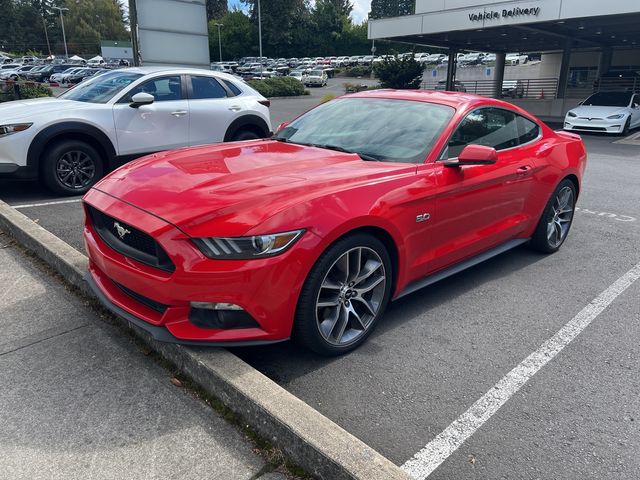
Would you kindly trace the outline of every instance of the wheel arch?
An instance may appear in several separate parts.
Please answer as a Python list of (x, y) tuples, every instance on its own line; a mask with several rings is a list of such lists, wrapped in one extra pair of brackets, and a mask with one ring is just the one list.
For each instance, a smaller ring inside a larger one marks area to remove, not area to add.
[(570, 174), (566, 176), (563, 178), (571, 181), (574, 185), (576, 192), (576, 197), (578, 197), (580, 192), (580, 187), (578, 177), (574, 174)]
[(254, 132), (262, 138), (266, 138), (270, 133), (269, 127), (265, 120), (257, 115), (249, 114), (237, 118), (231, 123), (226, 132), (224, 138), (225, 142), (231, 141), (238, 132), (242, 130), (249, 130)]
[(39, 132), (34, 138), (29, 147), (27, 155), (27, 165), (29, 169), (35, 172), (39, 172), (42, 157), (48, 147), (55, 142), (63, 140), (77, 140), (86, 142), (97, 150), (103, 156), (105, 172), (114, 167), (116, 155), (115, 149), (108, 136), (97, 127), (80, 122), (64, 122), (52, 125)]

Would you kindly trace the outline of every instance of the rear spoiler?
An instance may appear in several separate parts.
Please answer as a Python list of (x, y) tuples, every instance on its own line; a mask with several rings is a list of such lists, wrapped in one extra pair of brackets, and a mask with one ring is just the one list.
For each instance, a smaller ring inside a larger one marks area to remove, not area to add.
[(575, 133), (566, 131), (564, 130), (556, 130), (555, 133), (560, 136), (574, 140), (581, 140), (581, 136)]

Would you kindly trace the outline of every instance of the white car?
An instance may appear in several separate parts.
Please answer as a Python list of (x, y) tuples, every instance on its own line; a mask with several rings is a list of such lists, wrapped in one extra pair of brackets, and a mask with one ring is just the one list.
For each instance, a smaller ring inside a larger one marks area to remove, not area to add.
[(52, 74), (49, 79), (49, 83), (64, 83), (64, 78), (68, 75), (74, 74), (86, 68), (85, 66), (70, 68), (62, 72)]
[(508, 65), (518, 65), (527, 63), (529, 59), (528, 55), (524, 54), (510, 53), (505, 56), (505, 64)]
[(632, 129), (640, 126), (640, 94), (634, 94), (630, 92), (599, 92), (590, 96), (577, 107), (567, 112), (564, 122), (564, 129), (570, 131), (577, 131), (598, 132), (620, 134), (626, 134)]
[(23, 74), (31, 70), (36, 67), (33, 65), (22, 65), (24, 66), (17, 67), (13, 69), (6, 69), (0, 70), (0, 80), (17, 80), (22, 77)]
[(328, 77), (325, 71), (320, 69), (313, 69), (309, 70), (302, 80), (305, 86), (317, 86), (321, 87), (327, 85)]
[(129, 160), (150, 153), (187, 146), (262, 138), (271, 134), (269, 108), (270, 102), (248, 85), (227, 74), (198, 69), (163, 67), (145, 67), (115, 70), (90, 78), (56, 98), (51, 97), (0, 103), (0, 176), (6, 177), (39, 179), (53, 191), (60, 194), (77, 195), (85, 192), (108, 171)]

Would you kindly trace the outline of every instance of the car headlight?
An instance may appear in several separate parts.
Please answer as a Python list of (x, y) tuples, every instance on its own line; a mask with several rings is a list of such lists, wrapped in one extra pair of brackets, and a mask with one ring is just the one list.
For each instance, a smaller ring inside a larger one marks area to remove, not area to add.
[(606, 118), (608, 119), (619, 119), (623, 117), (625, 115), (623, 114), (614, 114), (616, 115), (611, 115)]
[(9, 135), (23, 131), (31, 127), (33, 123), (23, 123), (21, 124), (12, 124), (0, 125), (0, 137), (8, 136)]
[(568, 116), (574, 118), (572, 117), (577, 117), (577, 114), (573, 113), (575, 112), (569, 111), (568, 114)]
[(218, 237), (202, 238), (192, 239), (195, 244), (203, 254), (212, 259), (250, 259), (274, 256), (284, 252), (292, 246), (304, 233), (304, 229), (287, 232), (272, 234), (243, 237)]

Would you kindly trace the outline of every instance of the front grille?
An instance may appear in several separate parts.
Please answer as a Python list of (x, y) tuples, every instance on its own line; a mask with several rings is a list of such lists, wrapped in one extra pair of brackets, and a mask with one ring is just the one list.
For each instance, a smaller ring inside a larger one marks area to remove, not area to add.
[(171, 261), (166, 253), (162, 248), (151, 236), (132, 226), (110, 216), (87, 204), (87, 209), (94, 228), (102, 240), (114, 250), (121, 254), (143, 263), (165, 271), (172, 272), (175, 270), (175, 265)]
[(129, 289), (118, 283), (114, 282), (117, 287), (130, 297), (149, 308), (159, 313), (164, 314), (168, 306), (137, 293)]
[(606, 131), (606, 128), (602, 127), (581, 126), (575, 126), (574, 129), (584, 130), (593, 131)]

